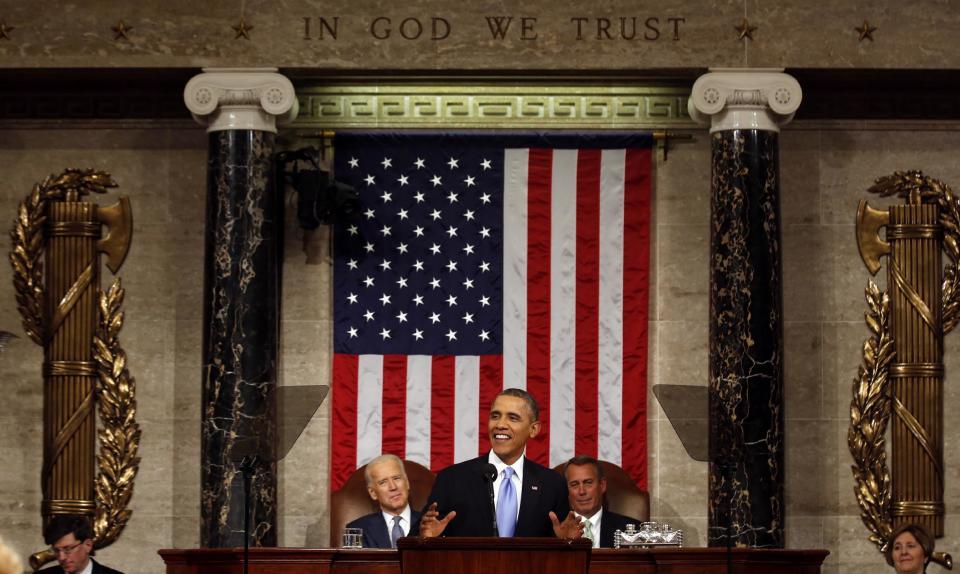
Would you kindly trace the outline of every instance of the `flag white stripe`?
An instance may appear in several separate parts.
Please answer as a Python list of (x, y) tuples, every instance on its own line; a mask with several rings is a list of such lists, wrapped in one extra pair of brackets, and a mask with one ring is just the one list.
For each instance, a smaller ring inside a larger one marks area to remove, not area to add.
[(557, 465), (573, 456), (575, 429), (576, 278), (577, 150), (555, 150), (553, 154), (552, 175), (550, 257), (550, 441), (550, 466)]
[(454, 462), (460, 462), (477, 457), (479, 440), (478, 434), (479, 392), (480, 381), (479, 371), (480, 361), (478, 356), (457, 356), (455, 360), (455, 407)]
[(409, 355), (407, 359), (406, 402), (406, 458), (417, 462), (430, 468), (431, 407), (432, 357), (425, 355)]
[(357, 468), (382, 453), (382, 404), (383, 382), (383, 355), (360, 355), (358, 361), (357, 446)]
[(608, 150), (603, 152), (601, 162), (600, 201), (599, 312), (600, 319), (598, 349), (599, 370), (598, 387), (598, 454), (600, 459), (621, 464), (622, 412), (622, 397), (623, 321), (622, 316), (623, 294), (623, 250), (625, 150)]
[(527, 191), (529, 150), (523, 149), (507, 149), (504, 156), (503, 276), (503, 379), (506, 386), (526, 388), (527, 286)]

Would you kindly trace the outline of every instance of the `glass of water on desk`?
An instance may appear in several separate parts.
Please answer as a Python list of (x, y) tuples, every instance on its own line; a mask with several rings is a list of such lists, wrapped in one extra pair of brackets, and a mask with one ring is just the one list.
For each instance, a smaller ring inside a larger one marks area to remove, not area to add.
[(362, 529), (358, 528), (344, 528), (341, 543), (341, 548), (354, 549), (358, 549), (362, 548)]

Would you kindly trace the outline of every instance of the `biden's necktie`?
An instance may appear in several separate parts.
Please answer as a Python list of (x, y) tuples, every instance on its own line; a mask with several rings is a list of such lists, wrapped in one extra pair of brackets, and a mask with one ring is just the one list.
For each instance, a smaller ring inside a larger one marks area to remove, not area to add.
[(401, 516), (398, 515), (393, 517), (393, 525), (391, 535), (391, 547), (396, 548), (397, 544), (397, 540), (403, 536), (403, 531), (400, 525)]

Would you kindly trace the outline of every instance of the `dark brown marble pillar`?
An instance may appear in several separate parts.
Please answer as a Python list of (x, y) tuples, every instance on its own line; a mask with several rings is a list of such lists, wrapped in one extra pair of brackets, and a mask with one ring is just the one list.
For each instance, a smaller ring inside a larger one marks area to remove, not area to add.
[[(249, 505), (250, 546), (275, 546), (277, 542), (276, 415), (277, 369), (279, 346), (279, 254), (281, 205), (274, 194), (273, 165), (277, 116), (293, 108), (293, 89), (287, 79), (268, 70), (210, 70), (192, 79), (185, 90), (185, 101), (197, 119), (208, 126), (209, 142), (204, 292), (203, 362), (201, 418), (201, 545), (205, 547), (239, 547), (244, 545), (245, 509)], [(245, 487), (244, 472), (249, 474), (249, 490)]]
[(780, 240), (778, 127), (799, 105), (800, 89), (790, 77), (774, 71), (742, 71), (708, 73), (696, 82), (690, 104), (695, 117), (711, 119), (712, 177), (710, 278), (709, 483), (709, 545), (718, 546), (784, 547), (784, 454), (782, 300)]

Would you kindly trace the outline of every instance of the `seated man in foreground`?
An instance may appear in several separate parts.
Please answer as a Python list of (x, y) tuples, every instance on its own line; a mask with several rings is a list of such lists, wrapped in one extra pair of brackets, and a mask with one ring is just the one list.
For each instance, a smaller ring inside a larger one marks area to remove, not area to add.
[(488, 421), (488, 432), (492, 450), (486, 455), (448, 467), (438, 474), (428, 501), (428, 508), (421, 521), (420, 532), (424, 537), (449, 536), (556, 537), (570, 539), (579, 537), (583, 528), (568, 507), (566, 487), (558, 474), (524, 457), (527, 441), (537, 435), (540, 429), (539, 408), (531, 395), (523, 390), (510, 388), (500, 392), (491, 406)]
[(51, 550), (58, 561), (58, 565), (41, 571), (47, 574), (123, 574), (116, 570), (103, 566), (90, 557), (93, 552), (93, 529), (88, 518), (81, 516), (55, 516), (51, 520), (44, 532), (45, 542), (50, 545)]
[(567, 484), (570, 506), (584, 526), (584, 537), (592, 539), (594, 548), (612, 548), (614, 544), (614, 532), (618, 530), (625, 531), (627, 523), (639, 525), (641, 521), (615, 513), (603, 507), (607, 484), (602, 467), (596, 459), (585, 455), (581, 455), (572, 458), (564, 465), (563, 474)]
[(347, 528), (360, 528), (363, 532), (363, 546), (367, 548), (395, 548), (397, 539), (412, 532), (416, 534), (419, 528), (420, 513), (412, 510), (408, 503), (410, 486), (402, 461), (396, 455), (384, 454), (368, 462), (364, 473), (368, 492), (371, 498), (379, 503), (380, 511), (359, 518), (349, 523)]

